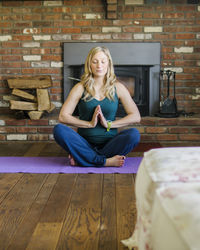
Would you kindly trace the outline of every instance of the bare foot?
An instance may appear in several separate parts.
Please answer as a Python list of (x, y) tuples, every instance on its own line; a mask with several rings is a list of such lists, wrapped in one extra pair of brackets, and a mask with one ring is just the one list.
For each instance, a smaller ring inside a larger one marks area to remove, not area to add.
[(68, 157), (69, 159), (70, 165), (72, 166), (76, 166), (77, 165), (72, 155), (70, 153)]
[(107, 158), (106, 161), (105, 166), (114, 166), (119, 167), (123, 166), (126, 157), (124, 156), (118, 155), (116, 155), (110, 158)]

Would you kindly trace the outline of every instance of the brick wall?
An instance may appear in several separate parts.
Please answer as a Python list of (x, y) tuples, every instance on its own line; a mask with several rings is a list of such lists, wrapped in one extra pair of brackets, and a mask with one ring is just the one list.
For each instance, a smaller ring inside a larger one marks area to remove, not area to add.
[[(53, 85), (49, 90), (52, 102), (55, 104), (58, 111), (62, 104), (62, 69), (63, 65), (62, 56), (64, 42), (102, 42), (100, 41), (113, 42), (125, 41), (134, 42), (160, 42), (162, 46), (162, 56), (161, 61), (163, 69), (170, 69), (177, 72), (176, 77), (178, 109), (188, 112), (194, 112), (199, 115), (200, 111), (200, 8), (200, 4), (187, 4), (186, 1), (152, 1), (116, 0), (65, 0), (61, 1), (0, 1), (0, 112), (5, 116), (8, 112), (8, 105), (3, 99), (3, 95), (8, 95), (10, 91), (7, 85), (6, 78), (22, 75), (51, 75)], [(0, 124), (0, 136), (1, 140), (5, 140), (8, 133), (28, 134), (33, 135), (40, 140), (39, 134), (48, 134), (51, 118), (49, 117), (43, 119), (48, 123), (36, 129), (28, 119), (24, 125), (24, 131), (20, 130), (21, 127), (16, 122), (16, 127), (7, 126), (4, 118), (0, 120), (3, 125)], [(2, 126), (10, 131), (6, 133), (2, 128)], [(29, 139), (34, 137), (28, 136), (23, 137)], [(147, 4), (154, 2), (162, 4)]]

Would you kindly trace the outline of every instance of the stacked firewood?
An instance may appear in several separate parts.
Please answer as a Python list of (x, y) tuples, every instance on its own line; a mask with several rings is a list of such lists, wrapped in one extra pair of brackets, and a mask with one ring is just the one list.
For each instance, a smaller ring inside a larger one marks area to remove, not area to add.
[(4, 96), (4, 100), (9, 101), (11, 110), (15, 110), (17, 115), (22, 114), (22, 119), (24, 114), (27, 115), (33, 120), (39, 120), (45, 111), (49, 113), (54, 110), (55, 106), (50, 100), (48, 89), (52, 84), (50, 76), (33, 76), (31, 77), (20, 77), (9, 79), (7, 80), (9, 88), (13, 89), (10, 96)]

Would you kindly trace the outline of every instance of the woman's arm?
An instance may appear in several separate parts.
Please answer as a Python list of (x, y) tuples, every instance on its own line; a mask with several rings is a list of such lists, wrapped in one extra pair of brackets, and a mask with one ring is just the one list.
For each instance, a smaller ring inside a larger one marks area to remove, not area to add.
[(125, 86), (122, 83), (118, 82), (116, 84), (117, 94), (124, 108), (127, 115), (122, 118), (116, 120), (112, 122), (111, 128), (117, 128), (129, 125), (135, 123), (140, 123), (141, 119), (141, 117), (138, 109), (129, 92)]
[(66, 100), (61, 109), (59, 116), (59, 122), (77, 127), (86, 128), (92, 128), (96, 126), (98, 119), (99, 110), (96, 107), (95, 113), (94, 111), (93, 117), (91, 121), (87, 121), (81, 120), (78, 118), (72, 115), (78, 103), (82, 96), (84, 89), (82, 84), (80, 83), (79, 83), (75, 85), (70, 92)]

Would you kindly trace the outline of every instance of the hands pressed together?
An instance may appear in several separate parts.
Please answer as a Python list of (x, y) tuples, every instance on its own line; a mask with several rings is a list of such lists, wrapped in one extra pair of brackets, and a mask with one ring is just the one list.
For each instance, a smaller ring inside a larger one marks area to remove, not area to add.
[(107, 120), (105, 118), (101, 109), (101, 107), (99, 104), (95, 109), (91, 122), (91, 124), (92, 128), (96, 127), (96, 126), (98, 122), (99, 120), (101, 124), (101, 125), (106, 128), (108, 127)]

